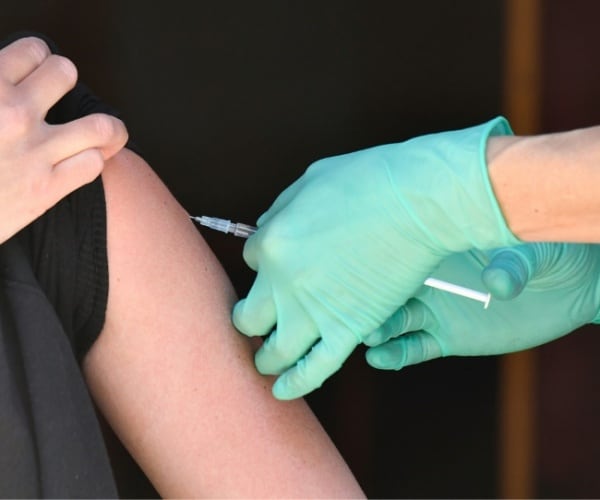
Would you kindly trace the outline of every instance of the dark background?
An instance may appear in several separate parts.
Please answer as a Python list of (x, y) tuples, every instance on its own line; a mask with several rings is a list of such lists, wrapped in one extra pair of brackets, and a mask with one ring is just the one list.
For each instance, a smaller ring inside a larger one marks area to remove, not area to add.
[[(466, 126), (487, 120), (503, 111), (504, 2), (500, 0), (421, 1), (341, 0), (302, 1), (169, 1), (2, 0), (0, 36), (27, 28), (47, 33), (79, 67), (81, 79), (110, 104), (118, 108), (145, 157), (188, 211), (253, 223), (280, 192), (318, 158), (388, 142), (399, 141), (421, 133)], [(444, 359), (394, 373), (376, 371), (367, 367), (360, 348), (341, 371), (307, 399), (370, 497), (428, 497), (480, 498), (498, 495), (498, 358)], [(586, 85), (588, 99), (575, 87), (572, 98), (587, 115), (578, 117), (564, 97), (565, 86), (574, 85), (567, 77), (564, 64), (579, 81), (588, 82), (598, 71), (594, 18), (594, 1), (545, 2), (544, 25), (553, 31), (544, 56), (545, 80), (553, 83), (542, 89), (547, 129), (598, 123), (598, 83)], [(568, 411), (556, 414), (563, 401), (554, 381), (541, 375), (540, 434), (543, 430), (539, 490), (544, 496), (600, 496), (600, 484), (590, 469), (599, 450), (586, 452), (594, 419), (569, 456), (574, 441), (566, 436), (561, 449), (551, 445), (574, 426)], [(203, 232), (242, 296), (254, 278), (241, 259), (242, 241), (227, 236)], [(153, 496), (154, 492), (111, 435), (107, 434), (122, 495), (126, 497)], [(557, 369), (574, 349), (591, 353), (585, 333), (549, 349), (540, 366), (556, 378)], [(584, 389), (578, 401), (579, 417), (598, 415)], [(580, 388), (591, 378), (588, 370), (571, 382)], [(554, 456), (570, 457), (566, 464), (553, 461)], [(571, 361), (582, 368), (581, 358), (576, 352)], [(568, 32), (559, 21), (569, 14)], [(575, 393), (571, 384), (565, 381), (565, 392)], [(553, 66), (558, 52), (561, 66)]]
[[(538, 461), (537, 468), (538, 496), (557, 498), (600, 498), (600, 430), (598, 425), (600, 413), (600, 378), (598, 358), (600, 343), (598, 326), (586, 326), (575, 333), (538, 349), (538, 387), (537, 410), (539, 417), (536, 437)], [(541, 94), (542, 98), (541, 124), (544, 131), (557, 131), (600, 124), (600, 66), (598, 62), (600, 35), (597, 24), (600, 17), (600, 2), (592, 0), (542, 0), (543, 41)]]

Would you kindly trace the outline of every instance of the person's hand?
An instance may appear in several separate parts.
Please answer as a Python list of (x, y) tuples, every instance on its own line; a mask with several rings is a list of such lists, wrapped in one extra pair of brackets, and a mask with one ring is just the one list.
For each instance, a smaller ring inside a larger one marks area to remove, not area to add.
[(453, 255), (444, 260), (434, 276), (476, 289), (488, 289), (492, 295), (506, 300), (492, 299), (488, 308), (484, 309), (480, 303), (448, 293), (424, 287), (383, 325), (365, 339), (365, 343), (374, 346), (366, 351), (367, 362), (375, 368), (396, 370), (439, 357), (457, 355), (465, 356), (502, 354), (522, 350), (543, 344), (569, 333), (581, 326), (596, 320), (600, 309), (600, 245), (539, 243), (522, 245), (489, 253), (474, 251)]
[(256, 368), (263, 374), (281, 374), (273, 388), (274, 395), (282, 400), (299, 397), (318, 387), (340, 367), (356, 346), (420, 288), (423, 282), (446, 255), (472, 248), (489, 248), (519, 243), (508, 229), (493, 196), (487, 175), (486, 144), (489, 135), (511, 133), (505, 120), (498, 118), (477, 127), (419, 137), (403, 143), (381, 146), (315, 162), (303, 176), (280, 195), (272, 206), (258, 221), (259, 230), (245, 244), (244, 259), (258, 274), (247, 298), (238, 303), (233, 312), (233, 322), (246, 335), (266, 335), (277, 325), (255, 356)]
[(51, 53), (47, 45), (40, 39), (29, 37), (17, 40), (0, 51), (0, 208), (0, 243), (6, 240), (46, 211), (62, 198), (77, 188), (93, 180), (100, 174), (105, 161), (121, 149), (127, 140), (127, 132), (121, 120), (102, 114), (90, 115), (63, 125), (50, 125), (44, 120), (48, 110), (75, 85), (77, 78), (77, 69), (68, 59)]

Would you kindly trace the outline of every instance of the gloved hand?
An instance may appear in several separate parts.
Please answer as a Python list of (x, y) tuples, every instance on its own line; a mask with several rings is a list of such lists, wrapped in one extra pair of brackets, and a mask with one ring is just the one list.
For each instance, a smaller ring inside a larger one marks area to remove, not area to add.
[(488, 289), (496, 297), (506, 298), (511, 300), (492, 300), (487, 310), (480, 303), (444, 292), (424, 287), (383, 325), (365, 339), (365, 343), (376, 346), (367, 350), (367, 360), (373, 367), (383, 369), (398, 369), (442, 356), (503, 354), (541, 345), (571, 332), (582, 325), (598, 320), (600, 307), (600, 245), (539, 243), (518, 246), (489, 253), (474, 251), (453, 255), (445, 259), (434, 275), (438, 278), (477, 289)]
[(468, 129), (422, 136), (402, 143), (386, 145), (318, 161), (280, 195), (272, 206), (258, 221), (259, 230), (245, 244), (244, 259), (258, 274), (248, 296), (236, 305), (232, 316), (235, 326), (246, 335), (267, 335), (276, 327), (255, 356), (256, 367), (263, 374), (281, 374), (273, 388), (274, 397), (285, 399), (299, 397), (318, 387), (340, 367), (356, 346), (419, 289), (425, 279), (447, 255), (473, 248), (491, 248), (519, 243), (507, 227), (492, 192), (487, 172), (485, 152), (488, 135), (511, 133), (509, 125), (502, 117)]

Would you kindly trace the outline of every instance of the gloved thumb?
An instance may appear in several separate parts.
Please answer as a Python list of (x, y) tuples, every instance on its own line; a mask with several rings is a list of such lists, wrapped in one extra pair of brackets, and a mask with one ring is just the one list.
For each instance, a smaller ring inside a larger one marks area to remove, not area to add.
[(497, 251), (493, 254), (490, 263), (482, 270), (482, 281), (494, 298), (505, 300), (511, 299), (519, 295), (533, 275), (532, 271), (535, 267), (536, 259), (536, 255), (527, 246), (523, 246), (507, 248)]

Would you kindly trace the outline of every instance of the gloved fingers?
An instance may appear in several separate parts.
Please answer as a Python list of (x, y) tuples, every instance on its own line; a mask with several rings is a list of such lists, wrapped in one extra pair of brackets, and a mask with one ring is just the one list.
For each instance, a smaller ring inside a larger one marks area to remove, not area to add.
[(274, 217), (283, 208), (288, 205), (291, 200), (295, 197), (301, 186), (301, 181), (298, 179), (282, 191), (276, 198), (272, 205), (257, 219), (257, 226), (261, 227)]
[[(277, 262), (286, 257), (285, 252), (285, 246), (287, 239), (286, 235), (289, 231), (277, 221), (267, 226), (261, 226), (259, 221), (258, 231), (247, 240), (243, 249), (243, 256), (244, 260), (251, 269), (258, 271), (259, 261), (273, 262)], [(267, 216), (275, 215), (269, 211)]]
[(519, 295), (527, 284), (532, 275), (532, 270), (535, 265), (535, 255), (528, 250), (526, 246), (507, 248), (496, 251), (492, 256), (490, 262), (482, 271), (482, 280), (485, 285), (494, 298), (505, 300), (511, 299)]
[(243, 249), (242, 256), (248, 267), (256, 272), (258, 271), (259, 253), (259, 245), (262, 245), (262, 234), (255, 233), (248, 238), (244, 244)]
[(270, 285), (261, 273), (259, 273), (246, 298), (239, 301), (235, 304), (232, 315), (232, 319), (233, 323), (238, 330), (248, 336), (261, 336), (271, 332), (277, 321), (277, 310), (274, 302)]
[(287, 303), (277, 304), (281, 315), (278, 319), (277, 328), (267, 337), (255, 356), (255, 364), (258, 371), (263, 374), (279, 374), (289, 368), (306, 354), (320, 337), (318, 328), (297, 302), (287, 300)]
[(368, 346), (375, 346), (384, 343), (390, 339), (409, 332), (421, 330), (426, 330), (432, 327), (434, 323), (430, 310), (419, 299), (410, 299), (404, 306), (400, 308), (394, 313), (381, 325), (362, 340)]
[(10, 84), (15, 85), (35, 70), (51, 53), (47, 44), (39, 38), (31, 37), (25, 37), (15, 41), (0, 51), (0, 79)]
[(274, 385), (272, 390), (275, 397), (281, 400), (288, 400), (301, 397), (320, 387), (324, 381), (339, 369), (358, 344), (357, 337), (351, 332), (346, 330), (330, 337), (324, 338), (311, 349), (309, 353), (294, 366), (279, 376)]
[(407, 366), (421, 363), (433, 359), (443, 356), (441, 347), (435, 338), (424, 330), (403, 335), (399, 338), (393, 339), (385, 343), (374, 347), (370, 347), (366, 352), (366, 359), (369, 365), (378, 369), (395, 370), (399, 370)]
[(30, 74), (19, 83), (17, 88), (19, 93), (23, 96), (31, 109), (40, 113), (43, 117), (52, 106), (58, 102), (66, 93), (74, 87), (77, 81), (77, 70), (74, 64), (68, 59), (62, 56), (52, 54), (45, 58), (43, 62)]
[(302, 329), (300, 325), (292, 331), (286, 331), (286, 335), (277, 329), (270, 335), (266, 339), (262, 346), (257, 352), (255, 356), (255, 364), (258, 371), (262, 374), (276, 375), (281, 373), (292, 366), (307, 353), (319, 338), (319, 334), (316, 328), (312, 326)]

